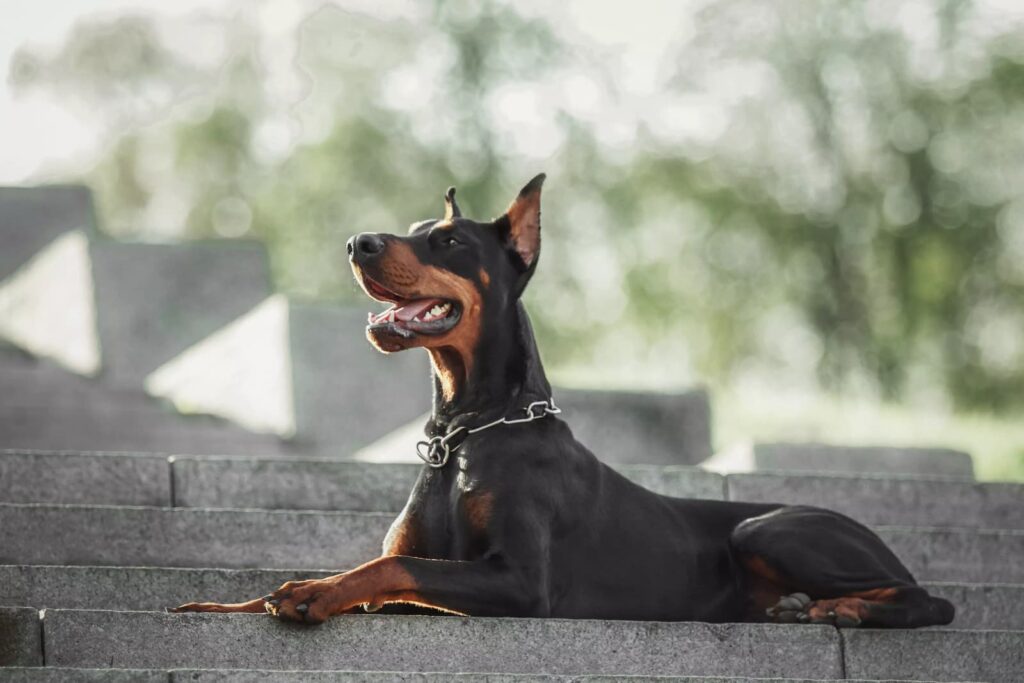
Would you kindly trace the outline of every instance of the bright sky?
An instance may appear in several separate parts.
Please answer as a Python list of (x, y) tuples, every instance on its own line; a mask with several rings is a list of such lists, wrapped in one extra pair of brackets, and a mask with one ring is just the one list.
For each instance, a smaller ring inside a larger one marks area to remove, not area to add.
[[(41, 94), (13, 95), (6, 79), (10, 58), (21, 45), (54, 49), (60, 46), (75, 23), (84, 18), (104, 18), (133, 11), (177, 18), (195, 12), (226, 13), (239, 6), (242, 0), (176, 0), (170, 3), (153, 0), (37, 0), (19, 3), (17, 10), (4, 10), (0, 28), (0, 184), (28, 183), (42, 170), (73, 166), (75, 161), (92, 156), (100, 139), (90, 124), (61, 106), (60, 102)], [(623, 82), (635, 89), (652, 88), (658, 60), (668, 45), (685, 37), (685, 16), (706, 0), (633, 0), (629, 3), (596, 3), (586, 0), (552, 3), (542, 0), (518, 1), (515, 7), (526, 14), (543, 15), (572, 42), (582, 40), (619, 49)], [(267, 33), (288, 33), (297, 20), (324, 2), (320, 0), (250, 0), (243, 5), (260, 17), (260, 24)], [(422, 9), (411, 0), (333, 0), (335, 4), (384, 16), (413, 14)]]

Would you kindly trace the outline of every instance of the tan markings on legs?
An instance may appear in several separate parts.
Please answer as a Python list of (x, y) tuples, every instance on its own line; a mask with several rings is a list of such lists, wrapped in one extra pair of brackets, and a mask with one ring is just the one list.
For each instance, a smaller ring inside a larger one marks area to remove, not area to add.
[(789, 593), (789, 587), (778, 572), (767, 564), (763, 558), (755, 555), (745, 557), (742, 561), (747, 570), (750, 581), (750, 594), (752, 614), (761, 616), (767, 608), (774, 606), (782, 596)]
[(227, 604), (208, 602), (193, 602), (168, 610), (173, 613), (192, 612), (237, 613), (263, 613), (265, 610), (265, 604), (263, 598), (258, 598), (246, 602), (238, 603), (227, 603)]
[(846, 617), (857, 622), (867, 619), (869, 602), (860, 598), (850, 597), (843, 597), (838, 599), (819, 600), (813, 601), (806, 611), (812, 622), (822, 622), (829, 621), (833, 618), (829, 614), (833, 614), (837, 617)]
[(420, 539), (416, 522), (409, 514), (407, 507), (399, 514), (390, 527), (383, 544), (382, 556), (404, 555), (418, 557), (421, 553), (417, 547)]
[(463, 499), (463, 510), (471, 530), (478, 534), (485, 534), (492, 515), (494, 496), (492, 492), (478, 492), (465, 495)]
[(453, 613), (460, 614), (421, 595), (414, 577), (401, 566), (398, 558), (389, 556), (377, 559), (347, 573), (294, 586), (287, 584), (273, 594), (274, 602), (268, 603), (267, 610), (276, 616), (311, 623), (319, 623), (331, 616), (344, 613), (366, 604), (371, 611), (389, 603), (407, 603)]
[(874, 589), (852, 593), (848, 596), (843, 597), (861, 598), (868, 601), (882, 603), (893, 602), (898, 596), (901, 590), (895, 586), (888, 588), (884, 588)]

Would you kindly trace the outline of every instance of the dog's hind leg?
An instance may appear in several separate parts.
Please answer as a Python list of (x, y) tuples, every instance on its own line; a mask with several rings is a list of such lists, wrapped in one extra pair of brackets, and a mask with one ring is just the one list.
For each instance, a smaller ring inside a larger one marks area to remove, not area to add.
[(950, 623), (954, 615), (953, 605), (942, 599), (930, 596), (877, 535), (863, 525), (835, 512), (812, 507), (784, 507), (770, 513), (745, 520), (733, 530), (730, 541), (737, 560), (745, 568), (753, 609), (762, 611), (762, 620), (830, 623), (842, 626), (870, 626), (908, 628)]

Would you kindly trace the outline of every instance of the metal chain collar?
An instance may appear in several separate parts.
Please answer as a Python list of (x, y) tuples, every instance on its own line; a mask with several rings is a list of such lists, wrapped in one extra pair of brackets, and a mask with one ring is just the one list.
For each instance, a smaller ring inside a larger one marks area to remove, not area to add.
[(520, 418), (513, 418), (503, 417), (486, 424), (473, 428), (460, 426), (444, 435), (435, 436), (425, 441), (419, 441), (416, 446), (417, 455), (429, 466), (436, 469), (444, 466), (448, 461), (453, 448), (450, 442), (455, 436), (463, 432), (468, 436), (502, 424), (509, 425), (528, 423), (547, 416), (558, 414), (562, 412), (555, 404), (552, 397), (544, 401), (536, 401), (531, 403), (523, 409), (527, 416)]

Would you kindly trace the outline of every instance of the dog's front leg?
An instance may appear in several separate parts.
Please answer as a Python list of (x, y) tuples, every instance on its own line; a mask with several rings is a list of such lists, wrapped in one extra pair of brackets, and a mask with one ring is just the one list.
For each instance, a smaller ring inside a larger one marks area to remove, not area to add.
[(407, 603), (461, 615), (544, 616), (548, 607), (540, 576), (530, 576), (533, 572), (512, 568), (501, 560), (458, 561), (434, 560), (404, 556), (385, 556), (346, 573), (319, 580), (286, 583), (266, 599), (266, 610), (280, 618), (307, 623), (319, 623), (332, 616), (352, 611), (364, 605), (371, 612), (388, 603)]
[[(195, 612), (228, 613), (263, 613), (268, 610), (266, 603), (270, 596), (237, 603), (195, 602), (187, 603), (167, 610), (172, 613)], [(292, 581), (285, 584), (286, 586), (297, 587), (316, 582), (319, 580), (305, 580), (303, 581)], [(328, 578), (335, 579), (345, 575), (340, 574)]]

